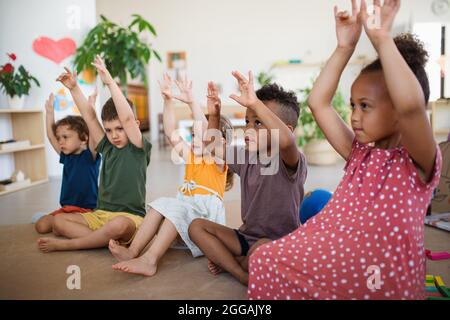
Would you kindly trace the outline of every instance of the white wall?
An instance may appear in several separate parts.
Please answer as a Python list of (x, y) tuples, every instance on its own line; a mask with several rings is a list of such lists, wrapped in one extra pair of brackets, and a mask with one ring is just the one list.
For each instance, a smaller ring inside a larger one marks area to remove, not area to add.
[[(102, 14), (114, 21), (124, 25), (131, 21), (131, 14), (139, 13), (151, 22), (157, 29), (159, 36), (154, 42), (154, 47), (160, 51), (164, 58), (169, 51), (187, 51), (188, 74), (194, 81), (195, 95), (204, 101), (206, 83), (211, 80), (221, 83), (226, 97), (236, 89), (230, 72), (235, 69), (245, 72), (251, 69), (256, 73), (267, 69), (276, 60), (299, 58), (307, 62), (319, 62), (326, 59), (335, 47), (335, 35), (332, 5), (336, 4), (343, 8), (349, 8), (350, 1), (344, 0), (331, 1), (327, 0), (304, 1), (294, 0), (267, 1), (255, 0), (232, 0), (222, 1), (200, 0), (136, 0), (132, 1), (120, 0), (97, 0), (97, 15)], [(409, 0), (402, 2), (402, 9), (396, 22), (395, 31), (405, 31), (411, 23), (411, 18), (415, 21), (441, 21), (450, 20), (450, 13), (440, 18), (434, 16), (431, 11), (431, 0)], [(156, 127), (157, 113), (162, 111), (162, 101), (159, 94), (156, 80), (161, 77), (165, 65), (154, 61), (150, 67), (150, 81), (152, 137), (156, 137), (157, 132)], [(358, 49), (358, 53), (373, 57), (374, 52), (364, 34)], [(348, 97), (350, 83), (357, 72), (354, 68), (343, 77), (341, 88)], [(314, 74), (314, 70), (302, 71), (302, 77), (307, 80)], [(232, 104), (231, 99), (224, 99), (224, 104)], [(287, 87), (293, 86), (290, 82)], [(299, 84), (296, 88), (303, 86)]]
[[(47, 36), (55, 40), (70, 36), (79, 45), (84, 36), (96, 24), (96, 17), (95, 13), (96, 7), (95, 0), (42, 0), (38, 1), (20, 0), (0, 0), (0, 10), (2, 17), (0, 21), (0, 64), (4, 63), (7, 58), (6, 53), (14, 52), (17, 56), (16, 65), (23, 64), (40, 82), (41, 88), (33, 87), (26, 101), (26, 108), (44, 108), (45, 99), (50, 92), (55, 92), (62, 86), (54, 81), (63, 70), (63, 66), (69, 66), (72, 58), (68, 58), (62, 62), (60, 66), (35, 54), (32, 48), (32, 41), (41, 36)], [(62, 174), (57, 155), (47, 141), (47, 159), (49, 176), (58, 176)], [(68, 7), (74, 5), (80, 7), (80, 29), (70, 30), (67, 24), (68, 16), (66, 11)], [(0, 179), (10, 176), (13, 165), (11, 156), (0, 156)], [(0, 139), (8, 138), (8, 121), (4, 117), (0, 119)], [(3, 93), (0, 97), (0, 108), (7, 108), (6, 97)]]

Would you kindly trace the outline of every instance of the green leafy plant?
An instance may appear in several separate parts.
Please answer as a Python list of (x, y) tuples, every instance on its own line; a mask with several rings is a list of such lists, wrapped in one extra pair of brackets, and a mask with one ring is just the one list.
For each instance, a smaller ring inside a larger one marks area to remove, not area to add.
[[(1, 66), (0, 67), (0, 84), (3, 91), (5, 93), (12, 98), (12, 97), (16, 96), (20, 97), (24, 95), (28, 95), (33, 81), (37, 86), (41, 86), (38, 81), (35, 77), (33, 77), (21, 64), (16, 70), (10, 61)], [(12, 53), (7, 55), (11, 61), (16, 61), (16, 55)]]
[[(325, 137), (322, 131), (319, 127), (312, 114), (309, 108), (307, 100), (311, 92), (313, 81), (310, 86), (309, 86), (298, 91), (302, 97), (300, 103), (299, 101), (300, 113), (299, 121), (298, 123), (303, 133), (299, 138), (298, 143), (300, 147), (304, 147), (307, 143), (314, 139), (322, 140), (326, 138)], [(348, 121), (348, 117), (350, 113), (350, 109), (347, 104), (341, 91), (338, 89), (332, 100), (332, 105), (341, 118), (346, 122)]]
[(87, 35), (83, 43), (76, 51), (74, 63), (76, 69), (78, 73), (86, 69), (94, 70), (91, 64), (98, 53), (102, 56), (109, 71), (114, 78), (119, 78), (120, 84), (123, 90), (125, 90), (127, 81), (127, 73), (134, 79), (139, 78), (147, 85), (146, 66), (153, 56), (159, 61), (162, 61), (158, 52), (151, 47), (151, 45), (140, 39), (141, 34), (146, 31), (150, 32), (153, 36), (157, 36), (155, 29), (151, 24), (139, 15), (134, 14), (132, 22), (125, 28), (120, 26), (101, 15), (101, 20)]
[(270, 70), (268, 71), (262, 71), (258, 73), (256, 77), (257, 81), (261, 87), (268, 84), (272, 83), (274, 79), (274, 75), (272, 74)]

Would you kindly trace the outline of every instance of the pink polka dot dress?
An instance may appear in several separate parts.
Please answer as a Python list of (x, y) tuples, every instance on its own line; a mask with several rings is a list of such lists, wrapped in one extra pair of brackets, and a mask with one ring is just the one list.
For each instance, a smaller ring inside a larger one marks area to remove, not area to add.
[(320, 213), (289, 235), (260, 247), (250, 256), (248, 298), (252, 300), (259, 299), (424, 299), (425, 258), (424, 249), (424, 218), (434, 190), (439, 181), (442, 158), (438, 146), (433, 177), (429, 183), (422, 182), (418, 172), (404, 147), (386, 150), (380, 149), (359, 143), (355, 139), (351, 154), (345, 168), (345, 174), (331, 200)]

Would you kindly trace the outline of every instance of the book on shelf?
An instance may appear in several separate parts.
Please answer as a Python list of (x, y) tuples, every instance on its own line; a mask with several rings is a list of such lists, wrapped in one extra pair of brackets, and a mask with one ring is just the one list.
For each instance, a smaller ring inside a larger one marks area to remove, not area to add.
[(10, 191), (22, 188), (27, 186), (31, 184), (31, 180), (29, 178), (22, 181), (14, 182), (13, 182), (10, 180), (5, 180), (0, 182), (0, 191)]
[(9, 140), (5, 141), (0, 141), (0, 150), (3, 151), (29, 147), (31, 145), (29, 140), (22, 140), (18, 141), (14, 140)]

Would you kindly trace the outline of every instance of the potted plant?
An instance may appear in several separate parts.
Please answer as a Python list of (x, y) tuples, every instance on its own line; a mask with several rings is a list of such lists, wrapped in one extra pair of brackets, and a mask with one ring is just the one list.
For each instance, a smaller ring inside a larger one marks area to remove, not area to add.
[[(322, 131), (317, 124), (309, 108), (307, 101), (312, 89), (312, 85), (298, 91), (303, 97), (299, 103), (300, 108), (299, 127), (298, 125), (297, 135), (299, 139), (299, 145), (302, 149), (309, 164), (316, 165), (330, 165), (335, 163), (338, 159), (338, 155), (326, 139)], [(338, 89), (332, 101), (332, 105), (341, 118), (347, 123), (350, 111), (340, 90)]]
[(0, 66), (0, 84), (3, 91), (7, 95), (9, 107), (15, 109), (19, 109), (23, 108), (25, 96), (28, 95), (31, 87), (33, 81), (37, 86), (40, 86), (38, 80), (34, 77), (21, 65), (16, 69), (11, 62), (13, 62), (16, 60), (16, 55), (12, 53), (7, 55), (11, 61)]
[(153, 56), (161, 62), (161, 57), (148, 43), (140, 38), (145, 31), (149, 31), (153, 36), (157, 36), (156, 32), (153, 26), (139, 15), (135, 14), (131, 23), (125, 28), (114, 23), (102, 15), (100, 16), (101, 20), (87, 35), (82, 44), (76, 51), (74, 63), (76, 69), (78, 73), (84, 70), (93, 71), (94, 69), (91, 64), (97, 54), (102, 55), (106, 65), (111, 74), (114, 78), (118, 78), (123, 91), (126, 92), (127, 74), (133, 79), (140, 78), (147, 86), (146, 65)]
[(261, 87), (262, 87), (273, 82), (275, 77), (271, 72), (271, 68), (269, 71), (263, 71), (259, 72), (256, 76), (257, 81)]

